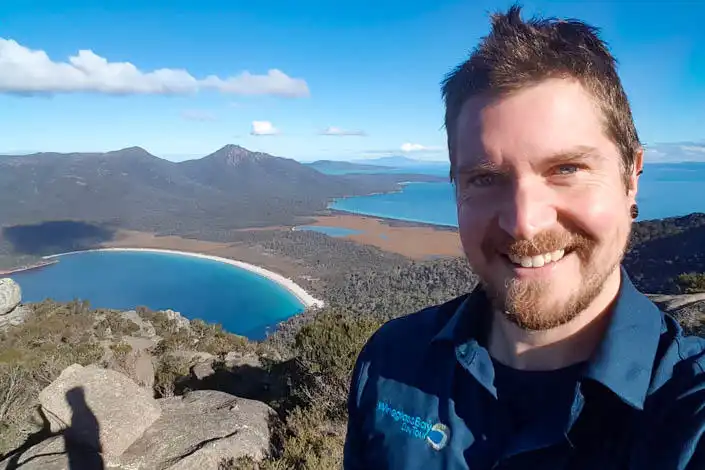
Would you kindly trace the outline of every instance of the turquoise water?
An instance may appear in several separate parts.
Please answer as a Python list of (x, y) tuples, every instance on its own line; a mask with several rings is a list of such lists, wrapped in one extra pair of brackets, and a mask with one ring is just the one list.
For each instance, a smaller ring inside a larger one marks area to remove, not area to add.
[(343, 237), (356, 234), (362, 233), (362, 231), (340, 227), (328, 226), (298, 226), (296, 230), (302, 230), (313, 231), (321, 233), (328, 235), (332, 237)]
[(86, 252), (59, 257), (60, 262), (44, 268), (17, 273), (10, 276), (20, 284), (24, 302), (34, 302), (49, 298), (60, 301), (79, 299), (89, 300), (92, 306), (127, 310), (142, 305), (155, 310), (173, 309), (190, 319), (200, 318), (207, 322), (222, 324), (225, 330), (256, 340), (264, 338), (267, 328), (305, 309), (294, 295), (271, 280), (237, 267), (211, 260), (166, 253), (140, 252)]
[[(457, 226), (457, 217), (452, 185), (448, 183), (410, 183), (403, 186), (402, 192), (339, 199), (330, 204), (331, 209), (382, 217), (442, 225)], [(639, 192), (637, 198), (640, 210), (639, 220), (644, 220), (686, 215), (695, 212), (705, 212), (705, 163), (681, 163), (677, 164), (647, 164), (641, 178)], [(429, 174), (447, 174), (447, 168), (441, 169), (434, 167), (423, 171)]]

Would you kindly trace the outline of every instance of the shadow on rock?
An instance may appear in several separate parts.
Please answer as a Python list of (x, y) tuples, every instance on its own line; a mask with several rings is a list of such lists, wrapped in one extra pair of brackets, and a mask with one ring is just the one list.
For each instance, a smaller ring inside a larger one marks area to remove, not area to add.
[(189, 390), (216, 390), (240, 397), (264, 402), (273, 408), (280, 416), (295, 407), (298, 403), (292, 393), (296, 385), (299, 367), (294, 360), (284, 362), (264, 361), (261, 366), (246, 364), (230, 364), (220, 361), (214, 362), (207, 374), (196, 374), (193, 367), (190, 376), (177, 382), (176, 393), (181, 394)]
[[(38, 469), (44, 466), (44, 459), (64, 456), (68, 459), (68, 470), (104, 470), (105, 466), (101, 455), (100, 432), (99, 423), (87, 404), (83, 388), (76, 387), (66, 392), (66, 399), (72, 411), (72, 416), (70, 426), (60, 431), (52, 432), (50, 423), (40, 406), (39, 413), (43, 424), (41, 429), (28, 437), (22, 446), (7, 454), (4, 468), (8, 470), (25, 469)], [(62, 436), (64, 441), (64, 452), (53, 452), (43, 451), (40, 445), (57, 436)], [(1, 468), (4, 462), (0, 462)]]
[(70, 427), (64, 431), (65, 447), (67, 451), (70, 470), (84, 469), (89, 470), (104, 470), (104, 463), (101, 455), (102, 449), (100, 441), (100, 426), (96, 417), (87, 404), (83, 388), (76, 387), (69, 390), (66, 394), (66, 398), (72, 411), (72, 415)]

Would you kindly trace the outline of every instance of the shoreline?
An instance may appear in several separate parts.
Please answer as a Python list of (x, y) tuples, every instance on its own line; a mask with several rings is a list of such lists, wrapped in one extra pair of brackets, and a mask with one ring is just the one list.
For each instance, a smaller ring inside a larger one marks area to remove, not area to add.
[(64, 256), (89, 252), (108, 251), (137, 252), (147, 252), (173, 254), (183, 256), (187, 256), (214, 261), (226, 264), (252, 272), (268, 279), (276, 283), (292, 294), (304, 305), (305, 309), (314, 308), (321, 308), (325, 305), (324, 301), (315, 298), (291, 279), (279, 274), (256, 265), (218, 256), (185, 251), (153, 248), (99, 248), (75, 251), (45, 256), (42, 259), (51, 260)]
[(58, 263), (58, 260), (46, 261), (47, 260), (39, 262), (33, 264), (10, 269), (6, 270), (0, 270), (0, 276), (5, 276), (37, 269), (39, 269)]
[(453, 225), (441, 224), (404, 219), (394, 218), (378, 215), (332, 208), (327, 208), (331, 215), (355, 216), (378, 219), (393, 227), (422, 228), (429, 228), (441, 231), (445, 231), (458, 232), (458, 226)]
[[(304, 224), (315, 227), (320, 226), (336, 227), (354, 231), (337, 237), (353, 241), (364, 245), (373, 246), (387, 252), (396, 253), (408, 258), (418, 260), (426, 260), (441, 257), (450, 257), (463, 256), (464, 253), (457, 228), (445, 227), (428, 224), (423, 225), (418, 223), (397, 221), (374, 216), (343, 212), (331, 212), (326, 215), (319, 215), (314, 223)], [(293, 228), (294, 231), (309, 229)]]

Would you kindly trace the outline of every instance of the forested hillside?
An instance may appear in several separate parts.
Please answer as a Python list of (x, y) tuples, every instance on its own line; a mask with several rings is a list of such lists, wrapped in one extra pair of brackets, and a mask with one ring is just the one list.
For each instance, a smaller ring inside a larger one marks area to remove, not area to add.
[(229, 145), (203, 158), (176, 163), (161, 159), (138, 147), (103, 153), (77, 153), (67, 154), (47, 153), (0, 157), (0, 219), (3, 227), (52, 221), (70, 220), (106, 224), (122, 228), (166, 234), (178, 234), (210, 239), (214, 233), (239, 228), (295, 224), (325, 209), (333, 198), (397, 190), (402, 181), (438, 181), (442, 178), (425, 175), (326, 175), (294, 160), (251, 151), (235, 145)]

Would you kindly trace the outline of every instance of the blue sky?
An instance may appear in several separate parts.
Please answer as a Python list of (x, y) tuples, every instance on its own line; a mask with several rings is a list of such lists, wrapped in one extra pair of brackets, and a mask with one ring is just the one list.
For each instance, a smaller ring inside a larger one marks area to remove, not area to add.
[[(316, 1), (167, 1), (1, 0), (0, 11), (0, 90), (0, 152), (31, 151), (106, 151), (139, 144), (154, 154), (176, 160), (207, 154), (228, 143), (301, 160), (344, 159), (401, 154), (427, 159), (444, 159), (445, 136), (439, 84), (444, 74), (467, 56), (479, 38), (488, 32), (488, 13), (511, 5), (511, 1), (387, 0), (344, 2)], [(684, 2), (608, 2), (524, 1), (525, 12), (583, 19), (599, 27), (620, 62), (620, 70), (642, 138), (648, 145), (663, 142), (705, 143), (705, 31), (695, 19), (705, 15), (705, 1)], [(91, 71), (89, 82), (76, 68)], [(173, 69), (148, 75), (158, 69)]]

